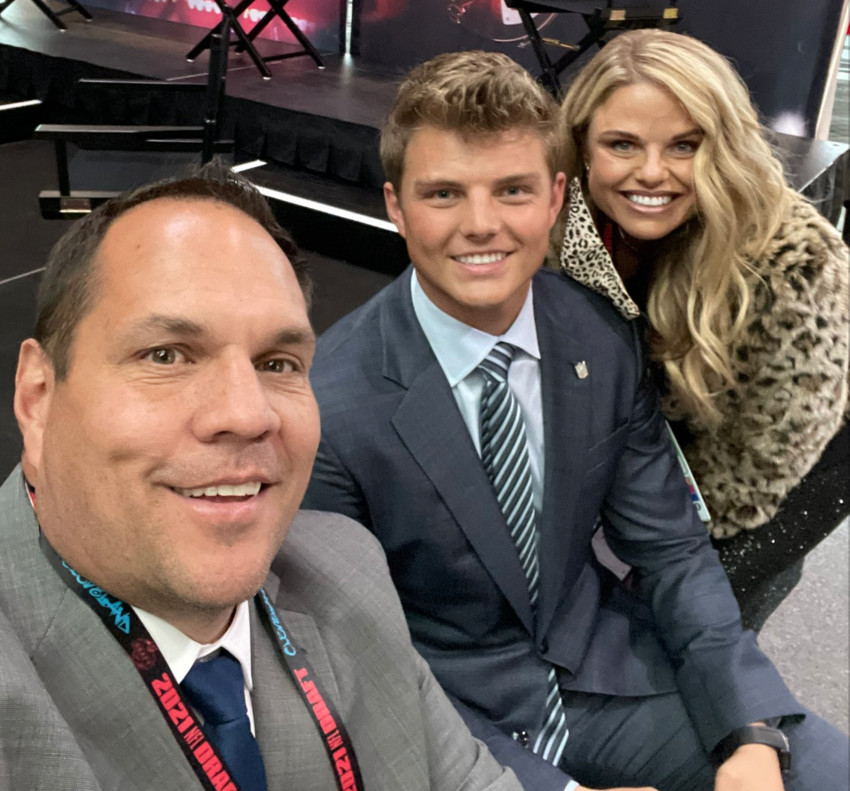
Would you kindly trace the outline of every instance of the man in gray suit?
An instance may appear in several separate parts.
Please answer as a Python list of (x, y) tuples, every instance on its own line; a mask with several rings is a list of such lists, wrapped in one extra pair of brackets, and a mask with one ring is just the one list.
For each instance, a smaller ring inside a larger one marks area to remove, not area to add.
[(290, 238), (279, 228), (263, 198), (237, 176), (214, 168), (189, 178), (147, 186), (106, 204), (75, 225), (53, 250), (40, 288), (36, 336), (21, 344), (14, 409), (23, 435), (23, 457), (0, 491), (0, 788), (13, 790), (112, 791), (261, 790), (372, 791), (481, 789), (518, 791), (518, 784), (469, 733), (413, 647), (377, 541), (343, 517), (298, 511), (319, 438), (318, 415), (308, 377), (315, 342), (307, 316), (305, 276)]
[[(691, 501), (662, 419), (642, 348), (639, 322), (624, 322), (606, 299), (553, 271), (539, 271), (563, 197), (565, 176), (559, 172), (559, 109), (526, 72), (502, 54), (467, 52), (442, 55), (416, 68), (401, 85), (381, 139), (387, 211), (406, 241), (413, 267), (320, 338), (312, 378), (322, 415), (322, 439), (304, 505), (351, 516), (370, 528), (384, 546), (415, 642), (473, 731), (529, 790), (554, 791), (646, 784), (667, 791), (791, 791), (847, 788), (847, 738), (798, 706), (750, 632), (743, 632), (731, 589)], [(610, 546), (634, 570), (624, 583), (597, 561), (594, 538), (600, 517)], [(794, 766), (781, 775), (790, 744)]]

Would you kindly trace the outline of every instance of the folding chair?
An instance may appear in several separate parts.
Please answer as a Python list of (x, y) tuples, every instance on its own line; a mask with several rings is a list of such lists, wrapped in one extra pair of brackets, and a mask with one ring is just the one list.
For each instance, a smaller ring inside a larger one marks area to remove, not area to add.
[[(61, 32), (65, 32), (67, 29), (66, 25), (60, 20), (60, 17), (69, 13), (76, 12), (82, 15), (86, 21), (92, 21), (93, 17), (87, 9), (76, 0), (65, 0), (69, 6), (58, 11), (54, 11), (42, 0), (33, 0), (33, 2), (42, 13), (46, 15)], [(0, 4), (0, 16), (12, 3), (16, 0), (6, 0)]]
[[(189, 62), (194, 61), (201, 52), (210, 46), (211, 37), (219, 32), (227, 19), (235, 39), (228, 36), (228, 46), (234, 46), (237, 52), (247, 52), (264, 79), (271, 79), (272, 75), (266, 63), (305, 55), (309, 55), (320, 69), (325, 69), (325, 63), (321, 56), (309, 40), (297, 26), (284, 8), (290, 0), (268, 0), (270, 8), (248, 33), (240, 24), (239, 18), (252, 4), (255, 0), (241, 0), (234, 6), (230, 6), (223, 0), (214, 0), (222, 13), (222, 20), (187, 53), (186, 57)], [(275, 17), (279, 18), (287, 27), (299, 43), (303, 49), (293, 52), (269, 56), (261, 56), (254, 45), (254, 40)]]
[[(561, 98), (561, 88), (559, 74), (593, 45), (603, 46), (607, 38), (622, 30), (640, 28), (665, 28), (676, 24), (679, 19), (677, 0), (661, 0), (656, 5), (631, 8), (616, 7), (615, 0), (504, 0), (507, 6), (518, 11), (524, 27), (542, 70), (539, 80), (556, 98)], [(549, 38), (542, 38), (531, 15), (536, 12), (551, 13), (573, 13), (582, 16), (588, 28), (588, 33), (576, 44), (565, 43)], [(556, 46), (569, 50), (553, 63), (545, 45)]]

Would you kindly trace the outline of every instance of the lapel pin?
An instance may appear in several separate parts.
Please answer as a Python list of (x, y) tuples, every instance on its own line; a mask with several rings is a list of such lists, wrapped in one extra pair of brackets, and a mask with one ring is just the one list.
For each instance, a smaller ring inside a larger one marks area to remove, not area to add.
[(574, 364), (575, 371), (579, 379), (584, 379), (588, 377), (588, 370), (587, 363), (583, 360)]

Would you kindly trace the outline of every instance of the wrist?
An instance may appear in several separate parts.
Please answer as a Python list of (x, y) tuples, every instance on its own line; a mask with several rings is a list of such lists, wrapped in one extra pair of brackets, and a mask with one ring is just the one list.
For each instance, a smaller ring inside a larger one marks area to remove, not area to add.
[(763, 759), (771, 758), (779, 764), (779, 756), (775, 748), (769, 745), (757, 743), (743, 744), (733, 751), (732, 755), (746, 755)]
[[(725, 762), (732, 755), (747, 747), (747, 753), (754, 756), (771, 750), (779, 764), (780, 768), (785, 772), (791, 768), (791, 754), (789, 742), (783, 732), (775, 728), (771, 728), (763, 724), (756, 724), (735, 730), (721, 742), (717, 749), (717, 755), (721, 762)], [(759, 748), (754, 750), (749, 748)]]

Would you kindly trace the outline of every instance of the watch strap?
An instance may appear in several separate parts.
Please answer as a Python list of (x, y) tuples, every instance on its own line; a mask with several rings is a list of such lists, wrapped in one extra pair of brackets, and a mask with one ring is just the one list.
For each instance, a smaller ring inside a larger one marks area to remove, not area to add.
[(788, 771), (791, 767), (791, 754), (789, 741), (781, 730), (763, 725), (750, 725), (735, 730), (721, 742), (719, 752), (722, 760), (726, 760), (738, 747), (747, 744), (764, 744), (775, 749), (778, 755), (781, 771)]

